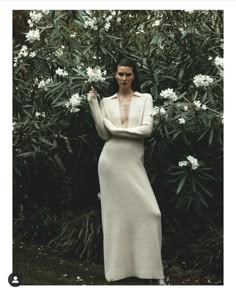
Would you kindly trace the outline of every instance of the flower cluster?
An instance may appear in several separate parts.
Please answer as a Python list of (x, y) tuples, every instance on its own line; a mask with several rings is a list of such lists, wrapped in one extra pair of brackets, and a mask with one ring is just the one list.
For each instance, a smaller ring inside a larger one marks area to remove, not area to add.
[(88, 14), (91, 16), (84, 16), (84, 28), (91, 28), (93, 30), (98, 30), (97, 22), (95, 18), (94, 20), (91, 15), (91, 13), (90, 11), (87, 11), (87, 15)]
[(88, 82), (102, 82), (106, 79), (102, 76), (106, 76), (106, 70), (102, 72), (100, 68), (97, 66), (94, 68), (88, 67), (87, 70)]
[(52, 78), (49, 78), (45, 80), (42, 79), (42, 80), (38, 82), (37, 80), (36, 83), (38, 83), (38, 88), (41, 88), (45, 90), (46, 92), (48, 90), (47, 86), (50, 84), (54, 83), (53, 82)]
[(79, 112), (80, 110), (79, 106), (80, 106), (82, 101), (82, 97), (80, 97), (78, 93), (73, 95), (72, 95), (68, 102), (65, 103), (65, 107), (69, 108), (71, 113)]
[(33, 27), (35, 23), (38, 23), (41, 19), (43, 16), (41, 12), (32, 11), (28, 14), (30, 15), (30, 19), (27, 21), (30, 27)]
[(179, 124), (185, 124), (185, 118), (178, 118)]
[(68, 74), (68, 72), (60, 68), (59, 67), (56, 71), (56, 74), (60, 76), (67, 76)]
[(204, 103), (203, 106), (199, 100), (197, 100), (193, 102), (193, 104), (195, 108), (197, 111), (200, 110), (206, 110), (207, 108), (207, 107)]
[(27, 22), (29, 25), (29, 27), (33, 27), (34, 25), (39, 23), (43, 16), (47, 15), (50, 11), (48, 10), (43, 10), (39, 11), (38, 10), (34, 11), (30, 11), (29, 15), (30, 17), (31, 18), (27, 20)]
[(101, 199), (101, 195), (99, 191), (97, 195), (97, 196), (100, 201)]
[(35, 115), (36, 119), (37, 118), (40, 116), (44, 117), (45, 119), (45, 112), (39, 113), (41, 112), (36, 112)]
[(20, 61), (21, 62), (23, 58), (28, 56), (32, 58), (36, 56), (36, 51), (30, 52), (28, 51), (28, 47), (25, 45), (23, 45), (21, 49), (20, 50), (20, 51), (16, 57), (14, 57), (14, 65), (13, 65), (14, 67), (17, 66), (18, 61)]
[(195, 10), (185, 9), (184, 11), (190, 14), (192, 14), (196, 11)]
[(160, 96), (166, 99), (168, 99), (172, 101), (176, 101), (178, 98), (176, 94), (173, 90), (174, 89), (167, 88), (169, 89), (163, 90), (161, 91)]
[(161, 21), (160, 20), (156, 20), (152, 25), (152, 27), (159, 26)]
[(77, 32), (72, 32), (74, 33), (71, 33), (70, 37), (73, 38), (75, 38), (77, 34), (75, 33)]
[(18, 125), (17, 122), (14, 121), (12, 124), (12, 128), (14, 132), (15, 131)]
[(209, 77), (211, 76), (199, 74), (195, 76), (194, 75), (193, 82), (194, 83), (196, 87), (206, 87), (210, 85), (213, 81), (213, 78)]
[(34, 29), (36, 30), (30, 30), (26, 35), (27, 42), (28, 40), (31, 44), (32, 43), (37, 40), (39, 41), (40, 40), (40, 36), (39, 29)]
[(217, 67), (219, 71), (220, 76), (223, 76), (224, 62), (223, 58), (217, 56), (214, 60), (214, 62)]
[(62, 46), (57, 50), (54, 52), (54, 53), (56, 57), (60, 57), (64, 54), (64, 50), (65, 46), (64, 45), (60, 45)]
[[(93, 18), (90, 10), (85, 12), (89, 15), (83, 17), (84, 19), (84, 28), (90, 28), (93, 30), (98, 30), (98, 23), (97, 19)], [(104, 14), (103, 17), (105, 20), (105, 24), (103, 24), (105, 31), (108, 31), (111, 26), (111, 21), (116, 14), (118, 15), (122, 12), (118, 11), (117, 14), (115, 10), (112, 10), (110, 15)], [(121, 22), (121, 18), (119, 15), (116, 19), (116, 20), (118, 23)]]
[(192, 156), (190, 155), (188, 156), (187, 157), (187, 161), (185, 160), (186, 161), (181, 161), (177, 164), (181, 167), (187, 166), (191, 166), (192, 171), (193, 170), (196, 170), (199, 166), (198, 160)]
[(214, 61), (216, 65), (222, 67), (220, 68), (224, 68), (224, 62), (223, 58), (217, 56)]
[(161, 115), (165, 115), (166, 113), (166, 109), (165, 111), (164, 107), (160, 107), (154, 106), (151, 114), (152, 117), (156, 117)]

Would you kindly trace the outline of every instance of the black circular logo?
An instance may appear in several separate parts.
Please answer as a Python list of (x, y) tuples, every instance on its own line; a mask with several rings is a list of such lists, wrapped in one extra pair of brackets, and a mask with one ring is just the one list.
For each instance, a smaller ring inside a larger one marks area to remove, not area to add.
[(22, 284), (22, 278), (19, 273), (13, 273), (9, 275), (8, 280), (9, 284), (14, 287), (16, 287)]

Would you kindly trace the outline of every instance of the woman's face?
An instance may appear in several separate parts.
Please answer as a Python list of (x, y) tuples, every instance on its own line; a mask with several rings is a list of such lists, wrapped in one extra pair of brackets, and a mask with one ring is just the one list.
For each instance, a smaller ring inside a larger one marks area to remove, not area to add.
[(117, 81), (118, 85), (120, 89), (126, 89), (131, 88), (132, 83), (135, 78), (134, 75), (132, 67), (126, 66), (122, 66), (118, 65), (117, 70), (115, 73), (115, 77)]

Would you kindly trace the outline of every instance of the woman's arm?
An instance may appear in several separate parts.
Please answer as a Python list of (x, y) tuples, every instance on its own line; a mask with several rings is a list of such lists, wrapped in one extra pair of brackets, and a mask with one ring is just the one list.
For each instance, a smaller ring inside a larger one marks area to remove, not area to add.
[(153, 108), (153, 103), (152, 96), (148, 94), (144, 107), (144, 114), (142, 124), (141, 126), (127, 128), (117, 127), (111, 123), (108, 119), (104, 118), (104, 123), (106, 127), (113, 136), (127, 138), (145, 138), (150, 136), (152, 132), (153, 124), (153, 119), (151, 115)]
[(111, 136), (105, 126), (104, 123), (103, 119), (105, 118), (105, 113), (103, 104), (103, 100), (100, 101), (100, 108), (99, 105), (96, 94), (95, 95), (94, 91), (90, 91), (88, 94), (87, 99), (89, 103), (91, 111), (95, 124), (96, 129), (100, 138), (106, 141), (107, 140), (111, 137)]

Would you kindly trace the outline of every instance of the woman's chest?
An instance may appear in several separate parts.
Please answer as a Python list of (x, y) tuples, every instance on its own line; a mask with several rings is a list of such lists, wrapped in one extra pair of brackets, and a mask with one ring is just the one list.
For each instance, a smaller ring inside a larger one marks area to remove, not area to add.
[(133, 127), (138, 126), (142, 124), (144, 108), (144, 101), (145, 100), (140, 97), (134, 97), (129, 101), (119, 101), (119, 99), (110, 99), (104, 102), (105, 111), (108, 119), (115, 125), (118, 127)]

